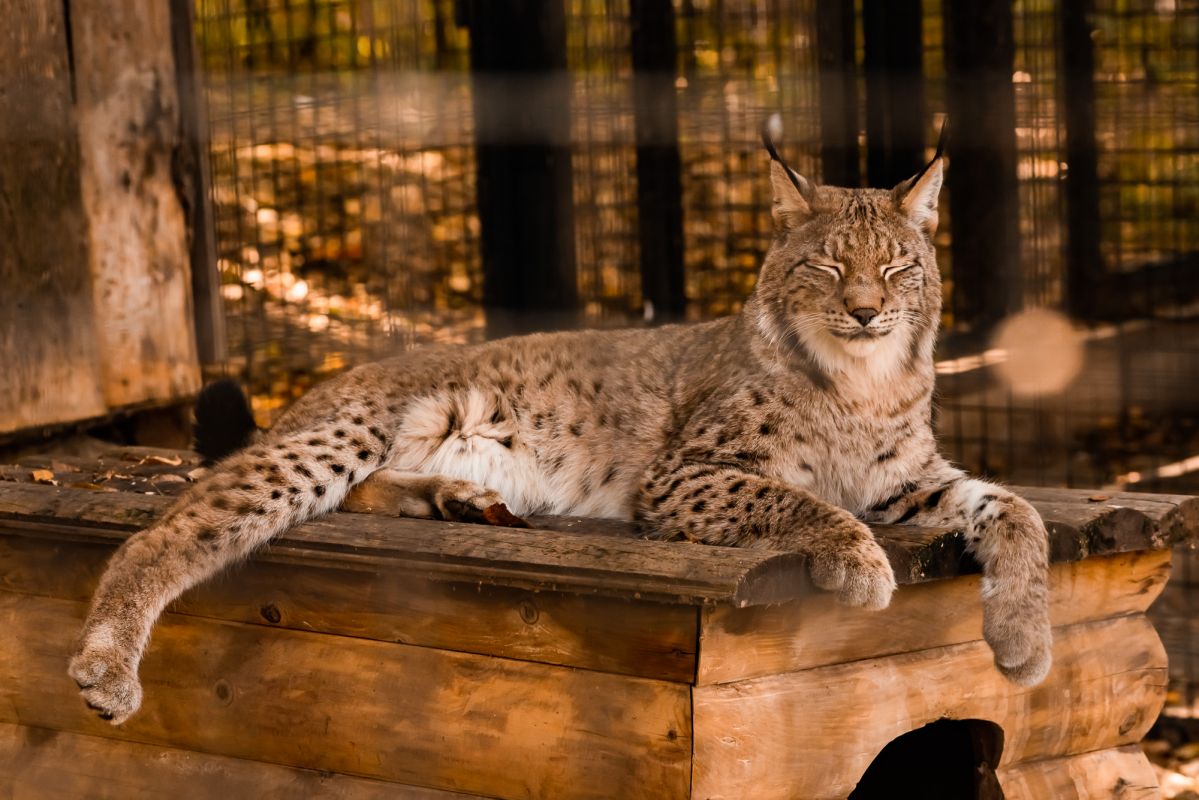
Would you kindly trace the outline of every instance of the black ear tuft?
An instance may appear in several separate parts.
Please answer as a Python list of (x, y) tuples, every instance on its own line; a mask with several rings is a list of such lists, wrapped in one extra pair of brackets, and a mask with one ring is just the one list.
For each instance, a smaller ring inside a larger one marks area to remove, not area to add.
[(774, 140), (774, 135), (772, 131), (772, 126), (779, 125), (778, 114), (770, 116), (764, 121), (761, 130), (761, 137), (764, 145), (772, 161), (779, 164), (794, 187), (801, 196), (806, 198), (808, 190), (805, 184), (795, 171), (790, 168), (778, 153)]
[(231, 379), (223, 378), (207, 384), (197, 396), (195, 408), (195, 422), (193, 430), (196, 450), (209, 462), (219, 460), (248, 445), (257, 429), (247, 398), (239, 384)]
[(906, 182), (909, 186), (913, 186), (936, 164), (942, 159), (949, 137), (949, 124), (948, 117), (945, 117), (939, 134), (937, 146), (934, 156), (920, 171)]

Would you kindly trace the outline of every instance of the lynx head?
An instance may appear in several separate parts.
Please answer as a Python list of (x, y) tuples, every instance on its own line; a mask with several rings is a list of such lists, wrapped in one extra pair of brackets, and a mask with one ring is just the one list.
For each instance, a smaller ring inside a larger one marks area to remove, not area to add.
[(755, 293), (759, 327), (769, 340), (801, 349), (827, 373), (865, 369), (876, 374), (888, 374), (918, 359), (929, 360), (940, 314), (941, 288), (932, 239), (938, 223), (937, 204), (942, 181), (941, 151), (923, 170), (890, 190), (841, 188), (815, 185), (782, 163), (768, 138), (776, 235), (767, 253)]

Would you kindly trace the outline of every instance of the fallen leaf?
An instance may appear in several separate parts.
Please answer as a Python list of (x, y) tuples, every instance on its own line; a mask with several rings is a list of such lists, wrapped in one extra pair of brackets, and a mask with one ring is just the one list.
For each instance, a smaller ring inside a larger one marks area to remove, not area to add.
[(1109, 495), (1101, 494), (1091, 495), (1088, 499), (1091, 502), (1098, 503), (1107, 501), (1111, 499)]
[(488, 524), (505, 527), (526, 528), (532, 527), (528, 522), (510, 512), (504, 503), (496, 503), (486, 508), (483, 513), (484, 518)]
[(139, 464), (151, 463), (175, 466), (182, 464), (182, 458), (178, 456), (170, 456), (172, 457), (154, 454), (143, 457)]
[(92, 482), (81, 481), (69, 484), (73, 488), (78, 488), (104, 492), (116, 492), (117, 490), (111, 487), (105, 486)]
[(170, 473), (167, 473), (156, 476), (150, 480), (153, 483), (177, 483), (186, 482), (187, 478), (176, 474)]
[(55, 479), (55, 473), (47, 469), (35, 469), (31, 471), (31, 478), (37, 483), (57, 486), (59, 484)]

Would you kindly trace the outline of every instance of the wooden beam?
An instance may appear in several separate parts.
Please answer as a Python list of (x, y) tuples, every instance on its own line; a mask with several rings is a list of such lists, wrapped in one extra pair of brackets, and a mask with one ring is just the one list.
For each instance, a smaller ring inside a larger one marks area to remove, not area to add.
[[(802, 599), (778, 605), (745, 608), (717, 607), (702, 610), (697, 683), (701, 685), (730, 682), (869, 658), (965, 643), (981, 639), (982, 628), (980, 576), (973, 575), (901, 588), (885, 611), (867, 611), (839, 604), (831, 594), (814, 592)], [(1171, 571), (1171, 551), (1165, 549), (1094, 557), (1084, 561), (1052, 565), (1050, 576), (1050, 613), (1053, 626), (1059, 627), (1126, 614), (1145, 612), (1162, 591)]]
[(858, 113), (858, 102), (854, 4), (840, 0), (815, 0), (819, 88), (822, 184), (855, 187), (861, 185)]
[[(806, 563), (795, 553), (646, 540), (635, 524), (616, 520), (533, 518), (538, 529), (522, 530), (371, 515), (338, 513), (295, 527), (254, 558), (282, 563), (411, 574), (432, 580), (472, 582), (541, 591), (562, 591), (668, 603), (746, 606), (784, 602), (805, 596)], [(1084, 502), (1089, 493), (1055, 489), (1050, 501), (1027, 489), (1035, 508), (1044, 504), (1054, 560), (1069, 561), (1091, 556), (1167, 547), (1196, 531), (1199, 497), (1113, 493), (1106, 502)], [(139, 485), (150, 494), (0, 482), (0, 530), (23, 535), (119, 544), (133, 531), (149, 526), (174, 500), (156, 493), (186, 488), (186, 481), (156, 483), (144, 478)], [(889, 555), (899, 583), (908, 585), (978, 572), (978, 566), (964, 556), (964, 538), (955, 530), (898, 526), (875, 526), (875, 534)], [(0, 468), (0, 478), (30, 480), (30, 467)], [(104, 475), (86, 472), (83, 485), (94, 487), (109, 484)], [(65, 485), (78, 482), (67, 472), (58, 479)], [(1058, 502), (1076, 496), (1075, 505)], [(126, 463), (115, 471), (137, 469)]]
[(111, 798), (184, 797), (195, 800), (221, 800), (246, 797), (335, 797), (349, 800), (468, 800), (474, 796), (230, 757), (11, 724), (0, 724), (0, 794), (6, 797), (31, 798)]
[(950, 217), (952, 221), (952, 309), (955, 326), (969, 331), (985, 331), (998, 320), (1020, 307), (1022, 302), (1021, 257), (1014, 92), (1012, 82), (1014, 43), (1011, 0), (943, 0), (947, 109), (952, 127), (949, 150), (952, 163), (947, 174)]
[[(689, 683), (694, 679), (696, 665), (697, 611), (691, 607), (600, 597), (431, 580), (405, 572), (354, 570), (276, 563), (255, 559), (240, 568), (193, 589), (171, 607), (174, 612), (197, 617), (431, 647)], [(85, 602), (91, 598), (100, 574), (113, 550), (112, 545), (0, 535), (0, 587), (9, 592)]]
[[(754, 604), (790, 599), (805, 565), (798, 554), (541, 530), (523, 530), (357, 514), (336, 514), (296, 527), (254, 557), (281, 563), (416, 575), (423, 578), (686, 604), (723, 603)], [(0, 484), (0, 530), (13, 534), (102, 542), (115, 547), (134, 529), (147, 526), (170, 506), (170, 498), (83, 490)]]
[(1030, 762), (1000, 769), (997, 773), (1006, 800), (1156, 800), (1162, 797), (1154, 769), (1139, 746), (1130, 745), (1061, 758)]
[(643, 299), (652, 307), (652, 318), (658, 322), (681, 320), (685, 312), (682, 178), (678, 139), (677, 100), (676, 96), (677, 48), (673, 0), (631, 0), (629, 12), (634, 79), (632, 83), (637, 172), (638, 226)]
[(142, 668), (145, 696), (141, 712), (118, 728), (102, 721), (84, 706), (64, 668), (87, 605), (0, 591), (0, 721), (92, 735), (498, 797), (607, 798), (686, 798), (691, 771), (690, 696), (686, 685), (403, 645), (166, 615), (156, 628)]
[(921, 0), (863, 0), (864, 66), (866, 89), (866, 146), (867, 176), (870, 187), (889, 188), (916, 174), (926, 164), (924, 134), (928, 124), (923, 69), (922, 25), (923, 15)]
[(516, 0), (505, 4), (476, 0), (463, 5), (463, 18), (469, 27), (477, 172), (477, 197), (484, 276), (484, 303), (489, 313), (489, 329), (496, 334), (566, 324), (578, 305), (571, 155), (571, 85), (566, 63), (566, 28), (563, 0)]
[(1164, 704), (1166, 657), (1151, 624), (1140, 614), (1057, 629), (1053, 668), (1045, 682), (1031, 689), (1010, 684), (993, 668), (991, 651), (982, 641), (694, 689), (695, 770), (692, 793), (698, 797), (728, 797), (833, 799), (847, 796), (876, 755), (896, 737), (939, 719), (978, 719), (997, 723), (1005, 734), (1000, 766), (1136, 743), (1148, 731)]

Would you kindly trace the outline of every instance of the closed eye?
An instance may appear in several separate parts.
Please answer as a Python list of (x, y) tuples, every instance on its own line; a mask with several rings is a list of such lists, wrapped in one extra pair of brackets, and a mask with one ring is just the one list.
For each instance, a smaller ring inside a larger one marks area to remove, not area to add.
[(910, 269), (917, 265), (913, 262), (910, 263), (894, 264), (883, 267), (882, 276), (885, 281), (895, 275)]
[(810, 261), (803, 261), (802, 264), (807, 267), (827, 273), (839, 280), (843, 277), (842, 272), (840, 267), (836, 265)]

